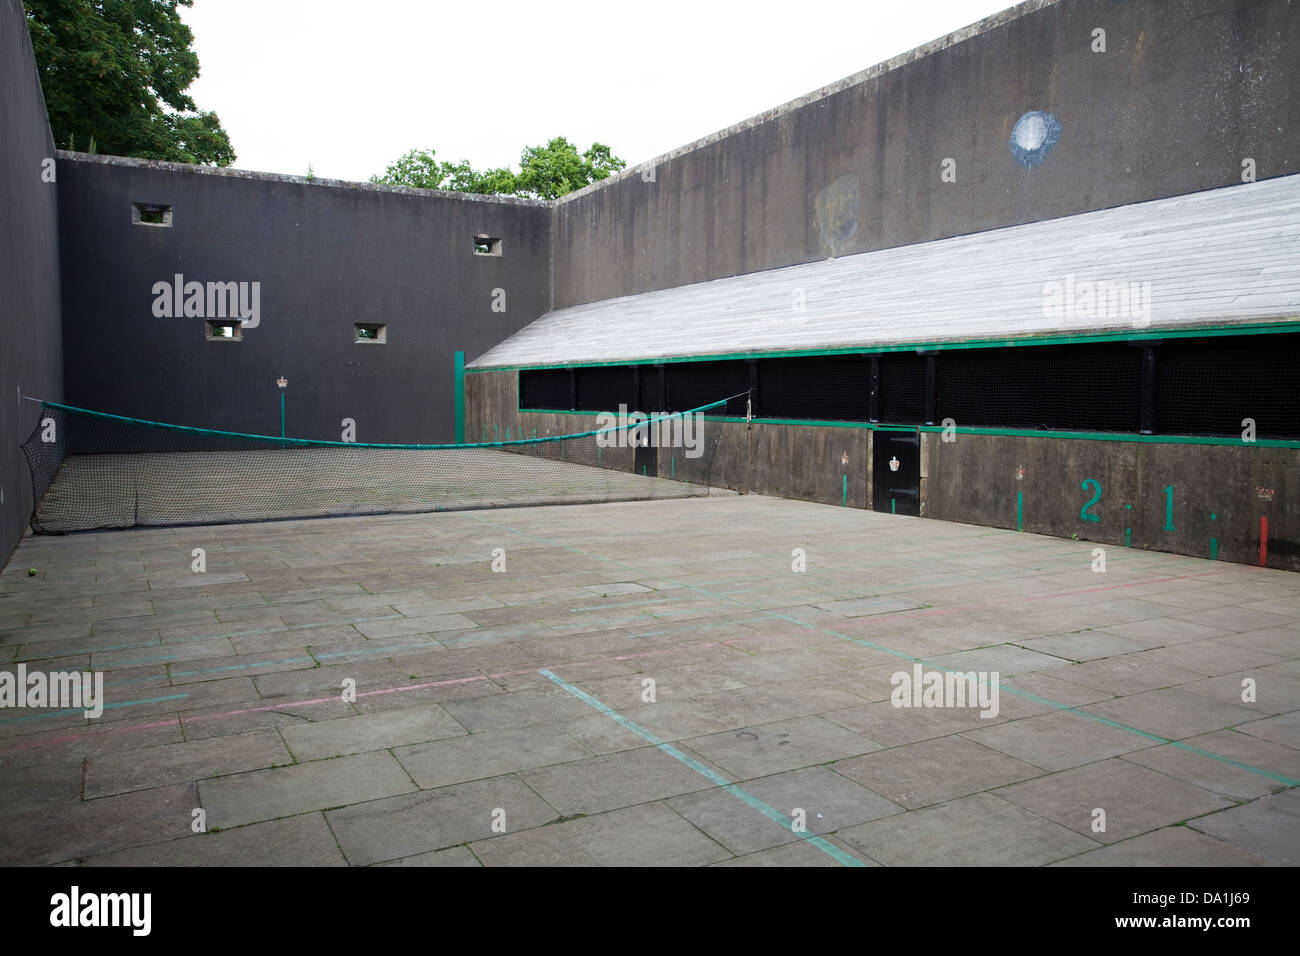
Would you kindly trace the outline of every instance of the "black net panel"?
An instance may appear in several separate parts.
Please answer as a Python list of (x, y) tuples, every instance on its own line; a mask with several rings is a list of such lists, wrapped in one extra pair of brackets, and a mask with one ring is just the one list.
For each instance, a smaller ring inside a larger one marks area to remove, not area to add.
[(609, 366), (605, 367), (584, 367), (576, 369), (577, 410), (590, 411), (617, 411), (621, 405), (626, 405), (629, 410), (638, 410), (633, 368), (629, 366)]
[(1254, 419), (1257, 438), (1300, 439), (1300, 334), (1270, 334), (1245, 338), (1166, 341), (1156, 351), (1155, 425), (1158, 433), (1227, 436), (1243, 434), (1243, 419)]
[(1057, 347), (1035, 347), (943, 352), (937, 359), (937, 418), (951, 418), (960, 427), (998, 427), (1032, 429), (1135, 432), (1140, 428), (1141, 350), (1124, 344)]
[(880, 418), (882, 422), (893, 424), (920, 424), (925, 421), (927, 390), (927, 359), (923, 356), (905, 354), (887, 354), (879, 356), (881, 397), (880, 404)]
[[(942, 350), (936, 357), (935, 424), (950, 418), (960, 427), (1128, 433), (1141, 431), (1143, 348), (1125, 343), (1084, 343), (1073, 345)], [(1240, 435), (1244, 418), (1255, 420), (1258, 438), (1300, 439), (1300, 334), (1263, 335), (1171, 340), (1155, 345), (1154, 425), (1156, 434), (1219, 436)], [(579, 409), (615, 412), (620, 404), (649, 413), (660, 409), (660, 374), (666, 377), (666, 404), (669, 409), (691, 408), (739, 394), (725, 404), (725, 415), (743, 416), (751, 366), (742, 360), (641, 365), (638, 384), (634, 367), (579, 369)], [(758, 359), (758, 388), (753, 415), (763, 418), (852, 421), (870, 420), (871, 359), (855, 356)], [(886, 424), (916, 425), (927, 422), (927, 357), (909, 352), (879, 354), (880, 389), (879, 420)], [(521, 408), (569, 408), (567, 371), (521, 371)]]
[(639, 368), (639, 386), (637, 410), (648, 412), (663, 410), (666, 406), (661, 387), (661, 378), (664, 370), (660, 367), (646, 365)]
[(570, 391), (570, 369), (534, 369), (520, 371), (519, 376), (519, 407), (529, 409), (551, 409), (568, 410), (572, 408), (572, 399)]
[(693, 408), (735, 396), (728, 401), (723, 412), (716, 413), (742, 417), (746, 413), (747, 401), (747, 391), (749, 387), (749, 366), (745, 361), (713, 362), (674, 363), (666, 365), (667, 383), (667, 403), (671, 411)]
[[(53, 533), (109, 528), (208, 524), (318, 517), (689, 497), (708, 494), (721, 423), (705, 421), (705, 413), (720, 414), (721, 404), (650, 422), (641, 436), (622, 425), (553, 438), (463, 445), (390, 445), (324, 442), (244, 435), (123, 418), (46, 403), (40, 423), (23, 447), (30, 465), (36, 502), (31, 522), (34, 532)], [(638, 469), (635, 445), (647, 441), (660, 461), (657, 478)]]
[(871, 361), (859, 357), (803, 358), (761, 360), (758, 365), (759, 382), (756, 415), (766, 418), (814, 419), (866, 422), (870, 417)]

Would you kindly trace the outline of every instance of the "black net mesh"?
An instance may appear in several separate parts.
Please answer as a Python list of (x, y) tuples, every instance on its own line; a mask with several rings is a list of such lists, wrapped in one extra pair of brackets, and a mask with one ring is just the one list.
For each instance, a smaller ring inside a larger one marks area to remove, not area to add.
[(606, 411), (617, 410), (620, 405), (626, 405), (629, 410), (655, 411), (659, 409), (638, 409), (633, 367), (629, 366), (609, 366), (605, 367), (585, 367), (576, 369), (577, 410), (592, 411)]
[(1141, 350), (1124, 344), (1018, 348), (943, 352), (937, 359), (937, 417), (953, 419), (958, 426), (1097, 431), (1137, 432), (1140, 425)]
[[(40, 423), (23, 447), (31, 469), (35, 504), (31, 525), (35, 532), (50, 533), (142, 526), (171, 526), (318, 517), (689, 497), (708, 494), (721, 424), (705, 421), (705, 413), (719, 414), (723, 403), (651, 420), (639, 435), (623, 425), (552, 438), (463, 445), (386, 445), (309, 441), (237, 434), (130, 419), (46, 403)], [(635, 458), (638, 441), (656, 450), (658, 477)]]
[(1157, 432), (1172, 434), (1241, 435), (1245, 418), (1254, 419), (1257, 438), (1300, 439), (1300, 335), (1272, 334), (1234, 340), (1218, 339), (1167, 341), (1158, 347), (1156, 357), (1155, 422)]
[(656, 411), (666, 408), (666, 402), (661, 389), (663, 371), (662, 367), (644, 365), (639, 368), (639, 387), (637, 409), (643, 411)]
[[(1142, 428), (1142, 348), (1123, 342), (944, 350), (936, 356), (935, 424), (950, 418), (960, 427), (1135, 433)], [(1170, 340), (1155, 345), (1154, 425), (1156, 434), (1219, 436), (1240, 435), (1244, 419), (1254, 419), (1258, 438), (1300, 439), (1300, 333)], [(751, 365), (744, 360), (672, 363), (656, 366), (579, 369), (580, 409), (613, 410), (623, 403), (650, 413), (662, 407), (660, 377), (665, 376), (668, 409), (689, 408), (737, 395), (725, 404), (726, 416), (744, 416)], [(758, 387), (753, 415), (763, 418), (856, 421), (870, 420), (871, 359), (860, 355), (758, 359)], [(916, 425), (927, 422), (927, 357), (909, 352), (879, 354), (881, 424)], [(521, 371), (521, 408), (569, 408), (567, 371)], [(549, 404), (539, 398), (546, 389), (556, 397)]]
[(569, 369), (535, 369), (520, 371), (519, 376), (519, 407), (529, 409), (571, 409), (570, 377), (571, 373)]
[(767, 418), (820, 419), (842, 421), (868, 421), (870, 416), (870, 361), (859, 357), (829, 357), (761, 360), (758, 366), (759, 382), (756, 415)]
[(716, 413), (742, 417), (746, 412), (749, 383), (749, 365), (743, 361), (674, 363), (666, 365), (668, 408), (673, 411), (698, 407), (734, 396), (725, 404), (726, 411)]
[(887, 354), (879, 356), (881, 397), (880, 404), (880, 417), (882, 422), (893, 424), (921, 424), (925, 421), (927, 389), (927, 361), (925, 357), (912, 354)]

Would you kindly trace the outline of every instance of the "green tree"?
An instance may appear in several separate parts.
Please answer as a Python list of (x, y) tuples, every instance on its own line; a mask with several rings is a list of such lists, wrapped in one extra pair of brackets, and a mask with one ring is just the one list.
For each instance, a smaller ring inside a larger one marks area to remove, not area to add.
[(180, 19), (177, 6), (192, 6), (194, 0), (25, 0), (26, 14), (54, 139), (60, 147), (93, 139), (100, 153), (228, 167), (236, 158), (228, 136), (214, 112), (200, 112), (192, 98), (184, 92), (199, 74), (198, 57), (192, 49), (193, 33)]
[(585, 153), (579, 154), (577, 148), (564, 137), (555, 137), (544, 146), (524, 148), (521, 158), (521, 170), (516, 183), (516, 195), (526, 195), (546, 199), (554, 199), (603, 179), (626, 166), (625, 161), (613, 156), (609, 146), (595, 142)]
[(437, 160), (435, 150), (414, 149), (388, 165), (384, 174), (370, 177), (370, 182), (426, 189), (434, 189), (475, 193), (513, 195), (515, 188), (515, 176), (509, 169), (495, 169), (482, 172), (475, 171), (466, 159), (455, 163)]
[(370, 182), (419, 188), (552, 199), (602, 179), (626, 166), (625, 161), (613, 156), (609, 146), (597, 143), (580, 155), (576, 147), (563, 137), (556, 137), (544, 146), (525, 148), (521, 156), (521, 171), (517, 175), (507, 168), (476, 171), (466, 159), (455, 163), (437, 159), (435, 150), (423, 149), (412, 150), (389, 165), (383, 175), (372, 176)]

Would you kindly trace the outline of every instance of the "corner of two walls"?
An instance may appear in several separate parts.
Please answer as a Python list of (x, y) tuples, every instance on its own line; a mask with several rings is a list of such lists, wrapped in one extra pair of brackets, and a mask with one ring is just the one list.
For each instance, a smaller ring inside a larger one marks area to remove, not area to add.
[(32, 508), (30, 474), (20, 446), (38, 424), (41, 409), (38, 403), (18, 400), (19, 393), (57, 401), (63, 397), (56, 165), (55, 152), (21, 0), (0, 0), (0, 567), (4, 567), (27, 527)]

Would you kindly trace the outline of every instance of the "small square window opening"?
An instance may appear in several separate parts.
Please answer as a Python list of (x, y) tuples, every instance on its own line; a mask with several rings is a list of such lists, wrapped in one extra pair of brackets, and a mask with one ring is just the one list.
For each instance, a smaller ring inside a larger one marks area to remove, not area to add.
[(132, 220), (133, 224), (171, 227), (173, 219), (172, 205), (151, 203), (132, 203)]
[(355, 344), (381, 344), (386, 343), (386, 324), (354, 323)]
[(242, 341), (242, 323), (238, 320), (209, 320), (205, 322), (206, 336), (207, 341)]

